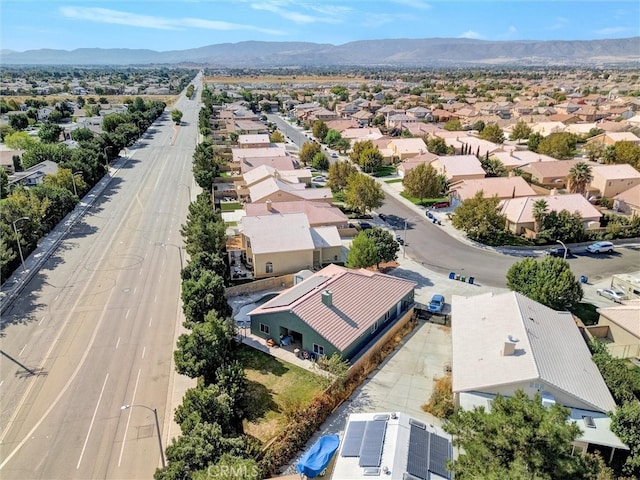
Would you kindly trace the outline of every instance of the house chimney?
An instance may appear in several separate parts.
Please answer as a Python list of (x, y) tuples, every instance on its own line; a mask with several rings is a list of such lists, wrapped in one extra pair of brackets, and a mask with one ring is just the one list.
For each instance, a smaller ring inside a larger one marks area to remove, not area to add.
[(503, 346), (502, 355), (503, 356), (513, 356), (515, 352), (515, 348), (516, 342), (510, 335), (505, 341)]
[(265, 202), (266, 204), (267, 211), (271, 212), (272, 210), (272, 202), (270, 199)]
[(326, 290), (322, 292), (322, 303), (329, 307), (333, 307), (332, 297), (332, 293), (330, 290)]

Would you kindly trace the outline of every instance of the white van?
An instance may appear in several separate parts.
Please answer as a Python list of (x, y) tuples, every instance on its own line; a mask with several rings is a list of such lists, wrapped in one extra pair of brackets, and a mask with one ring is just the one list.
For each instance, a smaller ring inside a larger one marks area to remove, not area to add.
[(605, 252), (608, 253), (612, 253), (614, 249), (614, 246), (612, 242), (605, 241), (601, 241), (588, 246), (586, 250), (591, 253), (601, 253)]

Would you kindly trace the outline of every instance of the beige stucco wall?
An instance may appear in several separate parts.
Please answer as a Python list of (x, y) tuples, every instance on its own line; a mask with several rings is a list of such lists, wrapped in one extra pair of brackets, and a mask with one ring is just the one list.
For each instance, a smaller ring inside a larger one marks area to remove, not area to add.
[(325, 248), (320, 250), (320, 259), (322, 264), (345, 261), (342, 257), (342, 246), (337, 246), (335, 247), (331, 247)]
[(591, 186), (599, 190), (600, 194), (604, 197), (610, 198), (631, 188), (639, 184), (640, 184), (640, 178), (607, 180), (596, 171), (594, 171)]
[[(275, 253), (253, 255), (253, 262), (255, 278), (261, 278), (269, 276), (274, 276), (287, 274), (296, 272), (303, 269), (312, 269), (313, 265), (313, 250), (304, 250), (302, 251), (291, 251)], [(266, 263), (270, 261), (273, 265), (273, 273), (266, 273)]]
[(609, 326), (608, 337), (613, 343), (607, 344), (607, 348), (612, 355), (619, 358), (627, 358), (637, 356), (640, 349), (640, 339), (628, 331), (622, 328), (601, 314), (597, 326)]

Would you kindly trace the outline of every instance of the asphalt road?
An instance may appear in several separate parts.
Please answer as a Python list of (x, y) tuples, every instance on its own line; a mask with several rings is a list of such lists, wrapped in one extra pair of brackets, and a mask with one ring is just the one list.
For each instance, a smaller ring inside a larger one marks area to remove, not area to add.
[[(0, 415), (0, 477), (4, 479), (109, 479), (150, 478), (161, 461), (153, 409), (157, 409), (161, 431), (170, 420), (170, 383), (173, 376), (172, 356), (175, 332), (182, 322), (179, 273), (184, 257), (179, 229), (185, 218), (192, 188), (191, 160), (196, 143), (199, 103), (182, 97), (174, 107), (184, 112), (181, 128), (173, 126), (168, 109), (153, 125), (138, 145), (126, 150), (130, 158), (118, 171), (112, 170), (113, 179), (86, 216), (80, 220), (41, 270), (31, 280), (10, 310), (3, 314), (0, 365), (1, 410)], [(124, 404), (142, 405), (121, 411)]]

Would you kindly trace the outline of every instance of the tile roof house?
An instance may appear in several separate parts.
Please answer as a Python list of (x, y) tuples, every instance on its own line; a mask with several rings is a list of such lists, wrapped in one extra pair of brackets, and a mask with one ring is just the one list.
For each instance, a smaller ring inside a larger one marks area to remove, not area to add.
[(440, 156), (432, 164), (438, 173), (445, 175), (451, 184), (466, 179), (479, 179), (485, 177), (485, 173), (479, 160), (475, 155), (458, 155), (454, 156)]
[(253, 148), (232, 148), (232, 162), (239, 164), (241, 160), (259, 157), (273, 157), (280, 156), (284, 157), (288, 155), (286, 148), (281, 145), (273, 144), (273, 146)]
[(304, 269), (318, 268), (331, 262), (343, 262), (342, 241), (335, 226), (311, 227), (306, 213), (287, 213), (250, 216), (241, 217), (241, 248), (248, 265), (253, 267), (255, 279), (292, 273)]
[(276, 156), (272, 157), (254, 157), (244, 158), (239, 162), (240, 170), (240, 174), (244, 175), (250, 171), (260, 167), (268, 167), (280, 171), (288, 171), (295, 170), (297, 163), (294, 157), (288, 156)]
[(502, 214), (506, 216), (506, 229), (517, 235), (521, 234), (525, 234), (529, 235), (534, 229), (533, 206), (537, 200), (546, 200), (548, 207), (548, 211), (554, 211), (558, 212), (565, 210), (571, 213), (578, 212), (582, 218), (585, 229), (595, 224), (599, 225), (599, 221), (602, 215), (596, 208), (587, 201), (585, 197), (579, 194), (567, 194), (565, 195), (544, 195), (516, 198), (503, 200), (501, 210)]
[(579, 425), (583, 433), (573, 444), (585, 451), (589, 444), (614, 449), (628, 449), (611, 431), (608, 413), (616, 409), (616, 404), (591, 356), (571, 313), (553, 310), (515, 291), (501, 294), (488, 294), (470, 297), (454, 296), (452, 300), (452, 344), (453, 348), (452, 381), (455, 403), (466, 411), (480, 405), (490, 410), (492, 398), (496, 395), (511, 396), (519, 389), (531, 397), (540, 393), (544, 405), (558, 403), (571, 410), (568, 420)]
[(501, 199), (531, 196), (537, 194), (522, 177), (516, 176), (510, 177), (490, 177), (479, 179), (468, 179), (460, 182), (451, 187), (449, 194), (452, 205), (455, 206), (463, 201), (474, 197), (478, 191), (482, 191), (485, 198), (494, 197), (496, 196)]
[(410, 158), (427, 153), (427, 147), (424, 141), (420, 138), (395, 138), (388, 143), (387, 148), (393, 151), (394, 157), (401, 161)]
[(331, 203), (333, 198), (332, 191), (328, 188), (306, 188), (305, 183), (297, 183), (293, 184), (285, 182), (281, 178), (269, 177), (249, 186), (248, 187), (248, 197), (251, 202), (265, 202), (269, 200), (273, 202), (306, 200), (313, 201), (319, 201)]
[(347, 359), (353, 358), (370, 342), (397, 321), (413, 313), (415, 283), (407, 280), (364, 269), (349, 269), (334, 264), (326, 267), (248, 313), (251, 320), (251, 332), (259, 336), (276, 339), (290, 334), (295, 344), (300, 344), (303, 351), (309, 352), (312, 356), (340, 354)]
[(614, 202), (613, 207), (616, 211), (634, 216), (640, 216), (640, 185), (637, 185), (613, 197)]
[(587, 143), (601, 143), (605, 145), (615, 145), (615, 143), (622, 141), (629, 141), (637, 145), (640, 145), (640, 138), (631, 132), (607, 132), (594, 136), (587, 140)]
[(507, 170), (511, 170), (515, 168), (521, 168), (529, 164), (536, 162), (557, 162), (556, 158), (527, 150), (516, 150), (503, 148), (503, 150), (491, 153), (491, 156), (497, 158), (504, 165)]
[(541, 185), (549, 186), (555, 188), (565, 188), (567, 181), (567, 177), (571, 168), (576, 164), (581, 162), (581, 160), (554, 160), (552, 161), (538, 161), (527, 164), (521, 168), (523, 172), (530, 174), (533, 181)]
[(384, 136), (381, 132), (379, 128), (375, 127), (369, 127), (365, 128), (349, 128), (342, 131), (341, 136), (346, 139), (356, 142), (357, 141), (376, 140)]
[(237, 142), (240, 148), (258, 148), (269, 147), (271, 143), (268, 134), (252, 134), (254, 135), (247, 134), (237, 136), (239, 137)]
[(338, 208), (332, 205), (322, 202), (299, 201), (281, 202), (272, 202), (268, 201), (260, 203), (248, 203), (243, 206), (247, 216), (255, 216), (275, 214), (304, 213), (307, 217), (309, 223), (311, 227), (326, 226), (334, 226), (340, 229), (344, 228), (348, 228), (349, 220), (347, 216)]
[(611, 198), (635, 186), (640, 184), (640, 173), (635, 168), (628, 164), (611, 164), (607, 165), (592, 165), (592, 180), (589, 185), (591, 190), (597, 190), (601, 197)]
[(453, 478), (451, 472), (447, 468), (447, 461), (453, 459), (452, 437), (440, 428), (426, 423), (400, 412), (391, 413), (351, 413), (348, 418), (340, 448), (336, 454), (331, 480), (368, 480), (373, 476), (393, 480), (425, 479), (434, 480), (447, 480)]
[(438, 155), (432, 153), (426, 152), (426, 153), (406, 159), (400, 162), (397, 166), (397, 171), (399, 176), (403, 177), (412, 170), (418, 166), (422, 164), (429, 164), (433, 162), (439, 158)]

